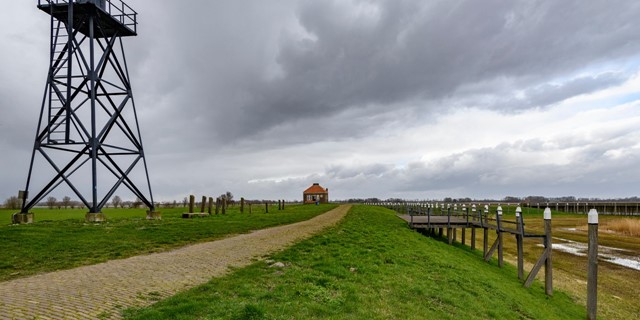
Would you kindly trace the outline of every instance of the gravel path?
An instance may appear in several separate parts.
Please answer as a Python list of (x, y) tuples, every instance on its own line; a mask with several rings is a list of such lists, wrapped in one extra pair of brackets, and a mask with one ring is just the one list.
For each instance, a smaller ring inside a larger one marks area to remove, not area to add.
[(339, 222), (349, 210), (351, 206), (341, 206), (326, 213), (306, 221), (256, 231), (211, 242), (192, 245), (168, 252), (139, 256), (68, 270), (54, 272), (0, 283), (0, 320), (30, 319), (118, 319), (122, 309), (149, 305), (154, 302), (209, 281), (213, 277), (218, 277), (227, 273), (230, 267), (241, 267), (249, 265), (256, 259), (284, 249), (298, 241), (308, 238), (325, 228)]

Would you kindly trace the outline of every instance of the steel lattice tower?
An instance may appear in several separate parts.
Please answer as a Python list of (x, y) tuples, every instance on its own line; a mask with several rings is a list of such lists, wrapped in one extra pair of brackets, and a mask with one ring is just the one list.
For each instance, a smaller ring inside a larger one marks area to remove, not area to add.
[[(28, 222), (33, 218), (29, 211), (61, 184), (66, 184), (89, 210), (86, 220), (101, 221), (104, 217), (99, 213), (120, 186), (124, 185), (149, 208), (149, 212), (154, 213), (154, 205), (149, 178), (122, 38), (137, 35), (137, 13), (121, 0), (38, 0), (38, 8), (50, 15), (51, 36), (49, 69), (25, 191), (23, 195), (21, 213), (14, 215), (14, 223)], [(44, 181), (41, 188), (29, 198), (29, 189), (33, 188), (34, 178)], [(50, 167), (50, 175), (40, 173), (41, 167)], [(83, 190), (76, 186), (87, 186), (90, 179), (91, 190)], [(42, 166), (33, 166), (36, 160), (46, 163)], [(99, 185), (107, 187), (100, 190)]]

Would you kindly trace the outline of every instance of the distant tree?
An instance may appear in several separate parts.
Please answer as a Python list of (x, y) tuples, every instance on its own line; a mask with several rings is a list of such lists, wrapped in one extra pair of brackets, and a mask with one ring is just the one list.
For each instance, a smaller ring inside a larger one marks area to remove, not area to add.
[(177, 206), (177, 201), (175, 200), (173, 200), (172, 204), (172, 208), (176, 208)]
[(71, 198), (68, 196), (64, 196), (62, 200), (62, 206), (66, 209), (70, 206), (71, 202)]
[(113, 207), (116, 208), (120, 207), (122, 204), (122, 199), (117, 195), (116, 195), (112, 198), (111, 202)]
[(139, 208), (142, 204), (143, 203), (141, 199), (137, 198), (136, 199), (136, 200), (132, 202), (132, 207), (135, 208)]
[(15, 196), (12, 196), (4, 201), (4, 203), (3, 207), (6, 209), (11, 209), (13, 210), (20, 209), (21, 204), (19, 198)]
[(452, 198), (451, 197), (447, 197), (442, 200), (447, 203), (448, 203), (452, 202)]
[(544, 204), (548, 201), (547, 198), (546, 198), (542, 196), (529, 196), (525, 198), (525, 201), (531, 205), (531, 206), (535, 206), (537, 204), (543, 205)]
[(57, 199), (55, 197), (51, 196), (49, 198), (48, 196), (46, 203), (49, 209), (54, 209), (56, 207), (57, 203)]
[(184, 197), (183, 201), (182, 202), (183, 207), (186, 207), (188, 203), (189, 202), (187, 197)]
[(233, 203), (233, 199), (234, 197), (232, 193), (228, 191), (218, 197), (222, 200), (226, 200), (227, 204), (231, 204)]
[(503, 202), (512, 203), (517, 203), (521, 201), (522, 200), (518, 197), (510, 196), (506, 196), (503, 200)]

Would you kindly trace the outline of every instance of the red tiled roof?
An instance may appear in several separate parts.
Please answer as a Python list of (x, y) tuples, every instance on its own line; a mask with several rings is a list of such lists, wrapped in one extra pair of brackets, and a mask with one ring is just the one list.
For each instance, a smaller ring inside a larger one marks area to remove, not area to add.
[(321, 193), (327, 193), (327, 190), (323, 188), (318, 184), (314, 184), (303, 192), (305, 194), (310, 193), (314, 194)]

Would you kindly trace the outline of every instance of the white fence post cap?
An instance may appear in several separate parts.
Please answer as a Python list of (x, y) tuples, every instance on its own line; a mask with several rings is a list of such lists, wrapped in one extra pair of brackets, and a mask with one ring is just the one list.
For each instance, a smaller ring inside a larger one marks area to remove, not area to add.
[(521, 214), (522, 210), (520, 206), (518, 206), (515, 211), (516, 215), (516, 217), (519, 217)]
[(544, 214), (544, 220), (551, 220), (551, 210), (548, 206), (546, 209), (545, 207)]
[(498, 206), (497, 209), (497, 211), (498, 215), (502, 215), (503, 211), (502, 206)]
[(591, 224), (598, 224), (598, 213), (596, 209), (591, 209), (588, 214), (588, 223)]

